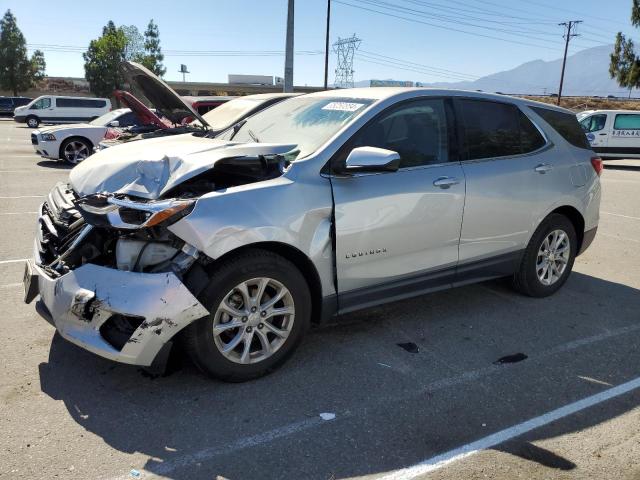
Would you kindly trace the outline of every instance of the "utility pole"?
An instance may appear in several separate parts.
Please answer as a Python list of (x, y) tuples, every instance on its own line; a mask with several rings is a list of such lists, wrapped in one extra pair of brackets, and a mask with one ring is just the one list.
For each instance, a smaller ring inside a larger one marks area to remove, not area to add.
[(328, 72), (329, 50), (329, 45), (330, 23), (331, 0), (327, 0), (327, 6), (326, 29), (325, 52), (324, 77), (324, 90), (328, 90)]
[(293, 79), (294, 47), (294, 0), (288, 0), (287, 24), (286, 31), (286, 47), (285, 60), (284, 83), (284, 87), (283, 92), (288, 93), (293, 92)]
[(583, 22), (580, 20), (572, 20), (574, 21), (563, 22), (558, 25), (565, 27), (566, 31), (564, 36), (565, 40), (565, 46), (562, 67), (559, 90), (558, 95), (557, 102), (558, 107), (561, 101), (564, 78), (566, 63), (569, 42), (571, 38), (578, 36), (578, 34), (572, 32), (578, 24)]

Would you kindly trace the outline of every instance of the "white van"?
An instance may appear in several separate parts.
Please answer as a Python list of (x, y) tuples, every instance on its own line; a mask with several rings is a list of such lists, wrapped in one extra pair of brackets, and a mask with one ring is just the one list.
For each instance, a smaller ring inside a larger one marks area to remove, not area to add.
[(19, 107), (14, 110), (14, 121), (21, 123), (26, 123), (30, 128), (35, 128), (41, 123), (73, 123), (90, 121), (104, 114), (111, 110), (111, 103), (109, 99), (103, 98), (72, 97), (62, 96), (51, 96), (47, 95), (38, 97), (25, 106)]
[(579, 121), (593, 150), (603, 158), (640, 158), (640, 111), (626, 110), (594, 110), (581, 113), (577, 115)]

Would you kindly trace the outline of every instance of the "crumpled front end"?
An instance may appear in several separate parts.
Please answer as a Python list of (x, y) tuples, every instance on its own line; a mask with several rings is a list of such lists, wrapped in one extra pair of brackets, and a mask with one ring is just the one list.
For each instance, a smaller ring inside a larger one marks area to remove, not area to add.
[(73, 190), (62, 184), (58, 184), (41, 207), (38, 221), (33, 260), (28, 263), (25, 274), (26, 294), (25, 301), (30, 302), (36, 295), (40, 295), (39, 312), (52, 323), (64, 338), (98, 355), (121, 362), (145, 366), (151, 365), (158, 354), (182, 328), (209, 313), (183, 282), (183, 276), (198, 256), (193, 249), (161, 228), (134, 228), (136, 224), (153, 218), (154, 213), (126, 211), (121, 228), (105, 227), (96, 222), (90, 224), (79, 210), (78, 201)]

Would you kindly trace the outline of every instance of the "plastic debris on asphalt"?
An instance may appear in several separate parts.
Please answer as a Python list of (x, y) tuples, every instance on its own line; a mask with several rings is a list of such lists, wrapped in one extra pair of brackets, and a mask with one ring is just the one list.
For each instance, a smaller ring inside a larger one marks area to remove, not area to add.
[(132, 469), (130, 472), (130, 476), (133, 478), (140, 478), (141, 476), (141, 472), (135, 469)]
[(323, 420), (328, 421), (335, 419), (336, 415), (333, 413), (320, 413), (320, 416)]

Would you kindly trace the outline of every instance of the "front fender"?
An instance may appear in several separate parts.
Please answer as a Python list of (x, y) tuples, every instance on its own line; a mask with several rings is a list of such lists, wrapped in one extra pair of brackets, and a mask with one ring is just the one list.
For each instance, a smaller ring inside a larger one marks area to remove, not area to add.
[(168, 228), (173, 233), (211, 258), (216, 259), (239, 248), (266, 242), (276, 242), (294, 247), (308, 257), (315, 266), (321, 281), (323, 296), (335, 293), (333, 281), (333, 256), (331, 240), (331, 225), (332, 201), (329, 181), (318, 175), (311, 183), (295, 182), (283, 177), (211, 193), (199, 198), (192, 213)]

